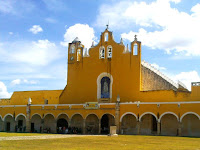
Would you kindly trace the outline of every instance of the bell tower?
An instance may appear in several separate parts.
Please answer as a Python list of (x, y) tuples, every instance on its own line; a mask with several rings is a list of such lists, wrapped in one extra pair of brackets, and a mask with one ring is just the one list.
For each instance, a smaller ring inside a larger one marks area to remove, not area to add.
[(78, 62), (82, 62), (83, 54), (84, 45), (82, 45), (80, 40), (79, 40), (77, 36), (72, 42), (73, 43), (69, 43), (68, 50), (68, 64), (73, 64)]

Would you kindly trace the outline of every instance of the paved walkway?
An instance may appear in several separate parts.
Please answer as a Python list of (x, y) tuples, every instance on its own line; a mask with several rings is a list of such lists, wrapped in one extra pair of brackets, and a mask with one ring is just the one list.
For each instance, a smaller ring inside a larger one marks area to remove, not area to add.
[(105, 135), (61, 135), (63, 134), (59, 135), (60, 134), (56, 135), (57, 134), (53, 135), (46, 135), (30, 136), (16, 136), (4, 137), (0, 137), (0, 141), (11, 140), (30, 140), (45, 139), (49, 139), (62, 138), (66, 138), (77, 137), (92, 136), (107, 136)]

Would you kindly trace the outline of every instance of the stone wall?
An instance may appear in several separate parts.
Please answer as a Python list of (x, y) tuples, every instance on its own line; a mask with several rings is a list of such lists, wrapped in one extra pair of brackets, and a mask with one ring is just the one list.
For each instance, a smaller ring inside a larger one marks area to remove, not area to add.
[(157, 74), (153, 71), (146, 67), (142, 65), (141, 66), (142, 82), (142, 89), (143, 91), (158, 90), (169, 90), (174, 89), (172, 90), (177, 90), (177, 88), (166, 80), (159, 75)]

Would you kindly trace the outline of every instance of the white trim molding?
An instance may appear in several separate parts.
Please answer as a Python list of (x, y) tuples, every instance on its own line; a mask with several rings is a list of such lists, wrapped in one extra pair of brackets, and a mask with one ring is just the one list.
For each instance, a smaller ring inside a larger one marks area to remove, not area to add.
[(53, 119), (56, 119), (54, 115), (55, 114), (50, 113), (46, 113), (43, 118), (44, 120), (47, 115), (51, 115), (55, 118)]
[(99, 121), (99, 118), (97, 114), (95, 113), (89, 113), (84, 119), (86, 120), (89, 115), (95, 115), (98, 119)]
[(103, 115), (109, 115), (113, 116), (113, 117), (115, 120), (115, 116), (113, 114), (109, 113), (105, 113), (101, 115), (100, 119), (102, 119)]
[(155, 114), (151, 112), (146, 112), (142, 114), (139, 118), (139, 122), (141, 122), (142, 117), (147, 114), (153, 115), (156, 119), (157, 120), (158, 120), (157, 116)]
[(33, 116), (36, 115), (40, 116), (42, 120), (42, 116), (38, 113), (34, 113), (31, 117), (31, 120)]
[(68, 114), (64, 113), (59, 113), (56, 118), (57, 121), (60, 115), (66, 115), (68, 119), (69, 119), (69, 118)]
[(178, 115), (173, 112), (165, 112), (161, 114), (158, 120), (158, 122), (160, 122), (162, 117), (167, 114), (169, 114), (174, 115), (177, 119), (178, 123), (179, 122), (179, 118)]
[(100, 74), (97, 78), (97, 100), (101, 99), (101, 79), (104, 77), (109, 77), (110, 79), (110, 99), (112, 99), (112, 90), (113, 78), (111, 74), (106, 72), (104, 72)]
[(84, 119), (83, 115), (80, 113), (75, 113), (71, 116), (70, 121), (75, 115), (79, 115)]
[(180, 122), (182, 122), (182, 120), (186, 115), (191, 114), (197, 116), (200, 121), (200, 117), (197, 113), (193, 112), (187, 112), (183, 114), (180, 118)]
[(26, 119), (26, 115), (22, 114), (24, 113), (20, 113), (15, 117), (15, 121), (17, 121), (17, 118), (21, 115), (25, 117), (25, 121)]
[(122, 122), (123, 117), (129, 114), (135, 116), (137, 122), (138, 120), (138, 118), (136, 114), (131, 112), (127, 112), (123, 114), (120, 118), (120, 122)]
[(5, 119), (7, 116), (11, 116), (13, 119), (13, 115), (9, 113), (7, 114), (3, 117), (3, 121), (5, 121)]

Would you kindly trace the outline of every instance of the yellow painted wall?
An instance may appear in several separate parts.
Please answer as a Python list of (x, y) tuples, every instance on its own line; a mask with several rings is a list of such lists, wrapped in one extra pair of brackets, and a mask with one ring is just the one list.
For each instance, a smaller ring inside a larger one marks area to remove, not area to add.
[(12, 96), (11, 97), (10, 105), (27, 105), (28, 99), (31, 98), (32, 102), (32, 104), (44, 104), (44, 102), (47, 98), (49, 104), (58, 104), (59, 102), (59, 95), (61, 94), (62, 90), (45, 90), (41, 91), (26, 91), (14, 92)]

